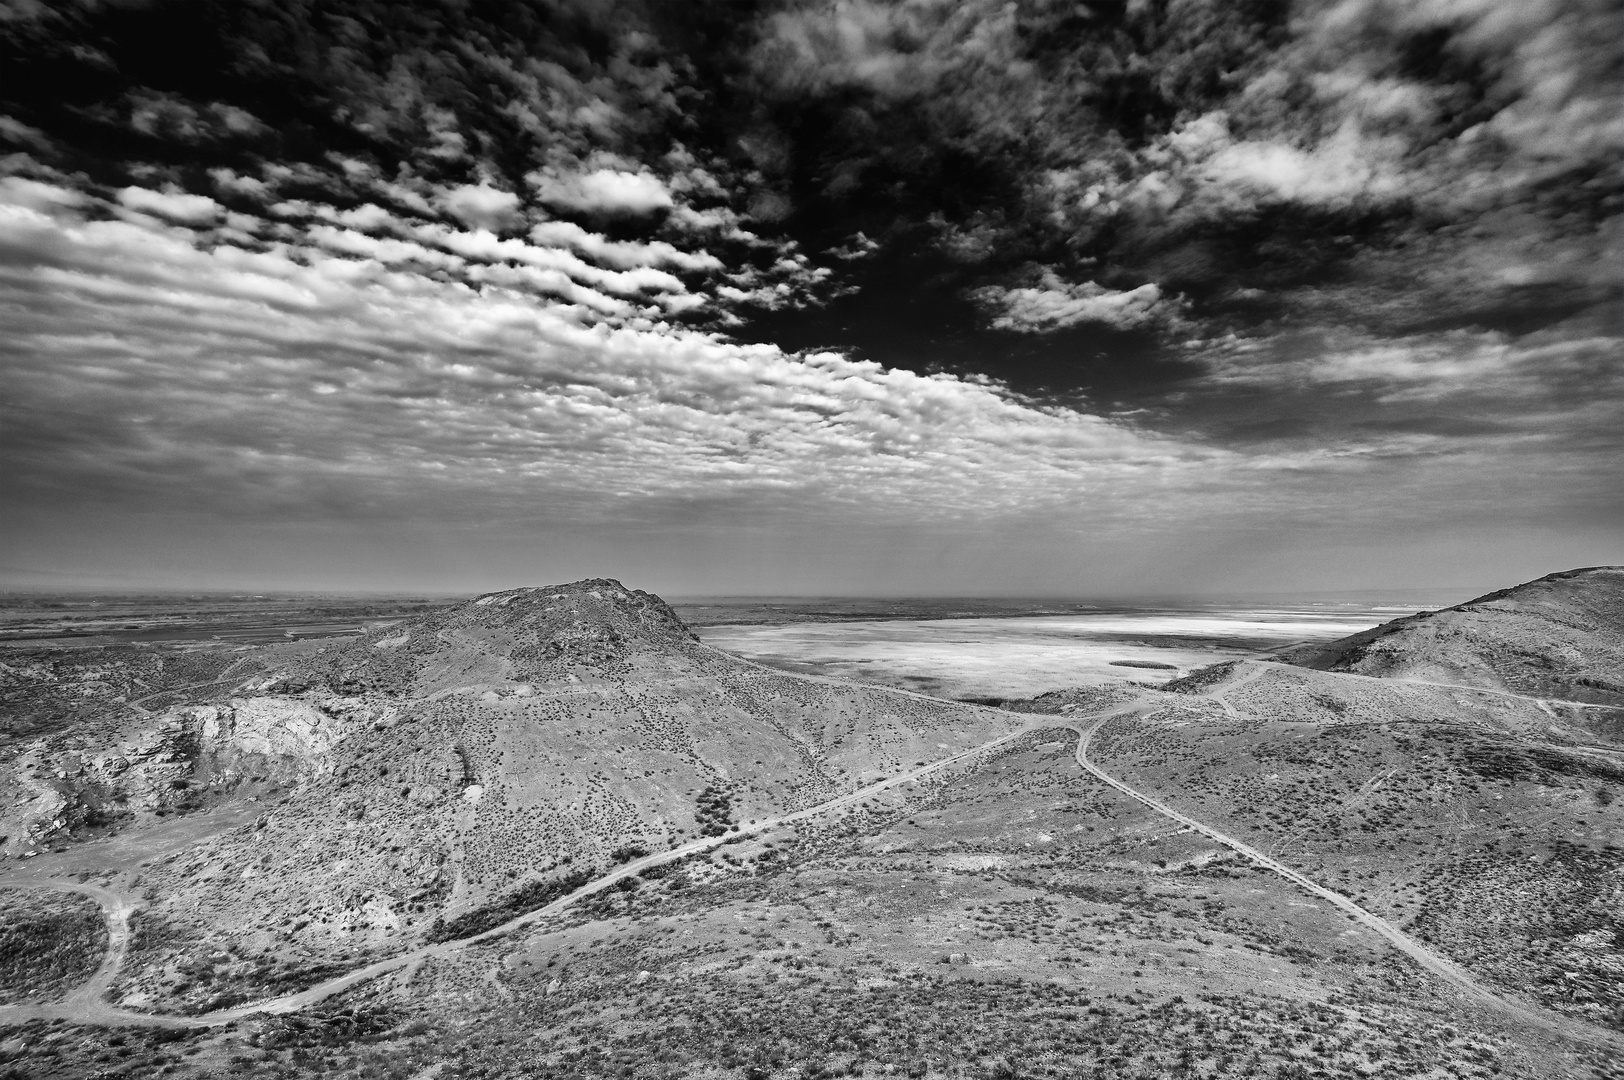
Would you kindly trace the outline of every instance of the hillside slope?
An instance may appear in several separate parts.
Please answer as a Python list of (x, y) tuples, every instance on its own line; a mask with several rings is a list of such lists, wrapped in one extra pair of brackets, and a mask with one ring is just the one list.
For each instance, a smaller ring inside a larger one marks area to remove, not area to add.
[(142, 884), (152, 902), (141, 914), (121, 994), (137, 1005), (200, 1010), (283, 990), (422, 940), (453, 936), (530, 905), (561, 882), (746, 821), (810, 805), (908, 766), (989, 741), (1014, 726), (1007, 714), (879, 689), (837, 685), (763, 670), (702, 646), (661, 600), (606, 579), (493, 594), (339, 644), (262, 657), (263, 671), (219, 701), (176, 708), (167, 718), (205, 748), (225, 746), (262, 755), (237, 770), (248, 781), (292, 761), (301, 772), (290, 793), (255, 822), (145, 871)]
[(1281, 655), (1289, 663), (1320, 670), (1476, 686), (1534, 696), (1624, 706), (1624, 567), (1592, 567), (1557, 573), (1438, 611), (1419, 613), (1325, 645), (1298, 648)]

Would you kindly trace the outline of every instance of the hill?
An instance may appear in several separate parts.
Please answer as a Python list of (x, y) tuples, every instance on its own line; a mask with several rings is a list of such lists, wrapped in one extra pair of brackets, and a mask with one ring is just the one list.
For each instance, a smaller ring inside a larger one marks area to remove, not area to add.
[(1553, 574), (1439, 611), (1418, 613), (1326, 645), (1300, 648), (1281, 655), (1291, 663), (1320, 670), (1356, 673), (1391, 679), (1410, 679), (1506, 690), (1530, 696), (1624, 706), (1624, 567), (1591, 567)]
[(818, 802), (893, 772), (988, 741), (1011, 727), (1008, 714), (873, 688), (837, 685), (760, 669), (701, 645), (661, 600), (605, 579), (492, 594), (339, 643), (271, 647), (255, 653), (246, 678), (119, 733), (119, 745), (29, 758), (46, 766), (51, 824), (68, 833), (74, 815), (62, 807), (92, 802), (153, 813), (271, 800), (255, 822), (149, 866), (140, 877), (148, 903), (136, 918), (131, 952), (115, 993), (139, 1007), (200, 1011), (279, 992), (424, 940), (456, 936), (490, 925), (625, 860)]

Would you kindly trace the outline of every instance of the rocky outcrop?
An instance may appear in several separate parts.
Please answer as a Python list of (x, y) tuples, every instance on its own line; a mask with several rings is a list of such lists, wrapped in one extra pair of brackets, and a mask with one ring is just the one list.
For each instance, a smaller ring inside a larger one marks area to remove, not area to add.
[(499, 695), (534, 693), (534, 685), (578, 673), (623, 674), (642, 664), (659, 664), (697, 654), (697, 638), (662, 599), (608, 579), (590, 579), (563, 585), (515, 589), (488, 595), (360, 636), (314, 656), (302, 656), (252, 688), (262, 694), (328, 693), (342, 697), (377, 695), (421, 697), (479, 686)]
[(44, 741), (34, 744), (17, 763), (18, 797), (0, 811), (0, 836), (12, 838), (6, 847), (18, 855), (137, 814), (183, 812), (212, 805), (230, 797), (245, 780), (284, 785), (331, 773), (331, 750), (358, 726), (386, 726), (394, 720), (394, 706), (372, 706), (359, 699), (316, 700), (282, 696), (232, 698), (229, 704), (178, 706), (101, 749), (52, 752)]
[(237, 753), (314, 760), (325, 756), (348, 732), (349, 724), (309, 701), (297, 698), (268, 696), (232, 699), (229, 707), (203, 706), (191, 710), (198, 725), (201, 745), (205, 750), (226, 750)]

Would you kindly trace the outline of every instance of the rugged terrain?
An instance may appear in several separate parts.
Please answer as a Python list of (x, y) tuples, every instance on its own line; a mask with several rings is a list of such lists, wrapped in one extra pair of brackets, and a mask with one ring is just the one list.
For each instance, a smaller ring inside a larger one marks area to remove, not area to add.
[(660, 600), (605, 580), (496, 594), (353, 639), (255, 650), (228, 665), (189, 702), (135, 721), (100, 746), (66, 748), (48, 738), (23, 745), (13, 775), (38, 793), (11, 808), (15, 854), (134, 815), (161, 815), (254, 799), (267, 808), (252, 823), (155, 862), (139, 875), (148, 902), (135, 919), (131, 953), (114, 993), (131, 1006), (198, 1012), (298, 987), (365, 958), (375, 958), (512, 910), (556, 885), (751, 819), (802, 808), (896, 771), (988, 741), (1010, 729), (1011, 719), (1000, 711), (787, 677), (703, 648)]
[[(36, 656), (10, 668), (9, 768), (18, 785), (0, 888), (54, 974), (0, 1016), (0, 1067), (24, 1075), (674, 1076), (1619, 1076), (1624, 1044), (1624, 750), (1616, 709), (1585, 698), (1519, 692), (1506, 676), (1427, 668), (1398, 655), (1411, 636), (1435, 659), (1460, 608), (1402, 621), (1385, 637), (1383, 678), (1336, 667), (1364, 646), (1354, 638), (1295, 665), (1258, 660), (1218, 666), (1155, 690), (1126, 682), (985, 708), (760, 669), (702, 646), (659, 599), (604, 581), (494, 594), (351, 639), (221, 651), (166, 672), (167, 653)], [(1472, 603), (1471, 656), (1534, 646), (1531, 618), (1597, 631), (1547, 668), (1615, 678), (1623, 667), (1605, 645), (1615, 571), (1580, 571)], [(107, 929), (86, 921), (85, 897), (101, 898)]]

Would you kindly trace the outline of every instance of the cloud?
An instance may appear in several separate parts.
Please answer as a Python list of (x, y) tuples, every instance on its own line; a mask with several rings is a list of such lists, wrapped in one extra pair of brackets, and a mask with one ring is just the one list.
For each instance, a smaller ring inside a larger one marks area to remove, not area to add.
[(50, 153), (54, 148), (52, 140), (41, 131), (10, 116), (0, 115), (0, 137), (8, 141)]
[(575, 223), (566, 221), (545, 221), (532, 226), (528, 234), (535, 243), (546, 246), (567, 246), (601, 263), (624, 269), (642, 266), (658, 266), (667, 265), (694, 272), (707, 272), (721, 269), (724, 265), (721, 260), (706, 251), (684, 251), (664, 241), (639, 242), (629, 241), (610, 241), (600, 234), (590, 232)]
[(829, 254), (844, 261), (850, 261), (862, 259), (870, 256), (880, 249), (880, 244), (866, 236), (863, 232), (859, 231), (849, 238), (845, 244), (829, 249)]
[(976, 293), (975, 298), (993, 312), (992, 326), (1031, 334), (1063, 329), (1086, 323), (1095, 323), (1119, 329), (1131, 329), (1173, 317), (1176, 305), (1165, 300), (1157, 285), (1151, 282), (1129, 290), (1111, 290), (1091, 281), (1073, 284), (1062, 281), (1051, 271), (1045, 270), (1039, 286), (1027, 288), (986, 287)]
[[(1479, 513), (1492, 487), (1517, 492), (1515, 512), (1616, 503), (1618, 275), (1624, 248), (1617, 203), (1624, 92), (1610, 43), (1624, 34), (1617, 5), (1436, 3), (1018, 5), (848, 2), (749, 7), (719, 35), (704, 6), (564, 8), (540, 21), (385, 5), (367, 15), (368, 49), (353, 48), (350, 16), (275, 5), (232, 5), (197, 23), (201, 56), (230, 58), (230, 80), (209, 82), (191, 55), (155, 70), (98, 7), (50, 18), (50, 60), (11, 74), (8, 139), (26, 151), (1, 158), (0, 333), (6, 334), (7, 483), (38, 498), (198, 513), (488, 521), (523, 512), (634, 524), (624, 534), (759, 514), (863, 526), (921, 520), (939, 532), (1048, 521), (1074, 550), (1111, 522), (1181, 533), (1217, 514), (1334, 522)], [(106, 92), (107, 79), (138, 69), (150, 85)]]
[[(723, 261), (703, 250), (687, 251), (665, 241), (612, 241), (570, 222), (542, 222), (531, 230), (532, 243), (483, 228), (460, 230), (440, 223), (404, 218), (372, 202), (342, 210), (312, 200), (286, 200), (269, 205), (266, 212), (285, 223), (275, 226), (243, 214), (227, 219), (238, 242), (253, 242), (261, 232), (274, 231), (280, 239), (418, 272), (433, 271), (477, 286), (488, 284), (541, 293), (589, 308), (599, 317), (613, 321), (638, 315), (672, 315), (700, 311), (728, 297), (718, 294), (694, 295), (672, 269), (708, 277), (726, 269)], [(177, 193), (136, 189), (122, 200), (129, 205), (189, 224), (209, 224), (220, 208), (210, 200), (193, 203)], [(438, 204), (461, 206), (466, 216), (490, 218), (513, 203), (490, 197), (490, 189), (471, 185), (433, 193)], [(786, 258), (768, 273), (805, 284), (828, 274), (806, 265), (805, 258)], [(220, 169), (212, 175), (221, 190), (264, 197), (271, 188)]]
[(216, 189), (224, 194), (244, 197), (259, 201), (266, 201), (272, 196), (271, 187), (262, 180), (252, 177), (239, 175), (231, 168), (219, 167), (209, 170), (209, 174), (215, 185)]
[(1375, 0), (1297, 5), (1283, 23), (1269, 5), (1126, 5), (1102, 7), (832, 3), (777, 9), (760, 22), (750, 69), (760, 91), (800, 121), (756, 138), (826, 181), (804, 213), (811, 221), (837, 220), (895, 240), (923, 215), (938, 215), (933, 232), (942, 255), (996, 277), (1028, 261), (1054, 267), (1065, 280), (1152, 280), (1183, 295), (1185, 319), (1225, 327), (1282, 316), (1382, 324), (1403, 335), (1419, 309), (1482, 326), (1487, 313), (1512, 310), (1536, 325), (1547, 300), (1485, 276), (1463, 293), (1457, 280), (1435, 290), (1429, 266), (1489, 262), (1493, 251), (1590, 246), (1585, 222), (1612, 215), (1613, 162), (1624, 147), (1624, 78), (1601, 43), (1624, 35), (1624, 11), (1607, 4), (1409, 4)]
[(377, 231), (389, 227), (399, 227), (399, 222), (392, 214), (372, 202), (338, 213), (335, 220), (344, 225), (365, 232)]
[(50, 214), (59, 210), (76, 208), (85, 205), (88, 201), (82, 194), (73, 189), (14, 176), (0, 178), (0, 204), (21, 207), (45, 214)]
[(137, 87), (128, 93), (131, 109), (129, 124), (132, 129), (144, 135), (190, 143), (234, 137), (253, 137), (267, 132), (267, 126), (250, 112), (240, 107), (219, 101), (198, 105), (175, 94)]
[(721, 297), (735, 304), (751, 306), (772, 311), (819, 307), (825, 298), (823, 286), (834, 274), (828, 267), (816, 266), (803, 254), (790, 250), (765, 268), (749, 266), (725, 275), (730, 284), (717, 286), (715, 291)]
[(499, 232), (522, 221), (520, 210), (523, 202), (518, 195), (482, 183), (477, 185), (462, 185), (441, 192), (438, 197), (439, 205), (467, 226)]
[(306, 234), (310, 240), (330, 251), (358, 256), (392, 266), (410, 265), (456, 272), (464, 269), (467, 264), (465, 259), (409, 241), (369, 236), (351, 229), (341, 229), (325, 225), (317, 225), (309, 229)]
[(424, 217), (435, 217), (434, 208), (424, 195), (407, 184), (394, 182), (380, 182), (374, 185), (375, 190), (390, 201), (415, 212)]
[(1369, 137), (1353, 122), (1344, 122), (1332, 135), (1305, 151), (1288, 142), (1260, 140), (1235, 141), (1229, 137), (1223, 114), (1208, 114), (1170, 136), (1169, 143), (1185, 151), (1188, 175), (1201, 186), (1220, 190), (1209, 197), (1231, 209), (1235, 198), (1248, 203), (1277, 200), (1327, 207), (1343, 207), (1360, 198), (1384, 200), (1406, 193), (1400, 161), (1406, 148), (1401, 141)]
[(713, 207), (697, 210), (685, 205), (677, 204), (666, 218), (666, 224), (697, 234), (712, 234), (721, 239), (735, 241), (755, 246), (759, 245), (774, 246), (754, 233), (741, 227), (739, 215), (726, 206)]
[[(1070, 500), (1149, 477), (1179, 484), (1223, 456), (1102, 417), (1028, 407), (984, 383), (889, 369), (829, 352), (793, 358), (768, 345), (740, 345), (654, 323), (611, 329), (574, 306), (545, 303), (500, 281), (501, 272), (548, 272), (535, 262), (485, 264), (492, 276), (476, 289), (403, 268), (446, 259), (430, 249), (326, 226), (311, 229), (322, 245), (251, 252), (114, 221), (90, 222), (11, 205), (0, 216), (11, 360), (8, 414), (19, 426), (12, 475), (38, 491), (67, 489), (128, 505), (305, 514), (342, 502), (387, 515), (506, 515), (540, 501), (587, 517), (677, 498), (814, 502), (900, 520), (988, 514)], [(480, 253), (528, 257), (488, 234), (463, 234)]]
[(646, 292), (686, 292), (682, 280), (669, 273), (647, 265), (621, 271), (598, 268), (565, 250), (528, 244), (516, 238), (502, 239), (487, 230), (467, 232), (451, 230), (435, 225), (421, 225), (412, 230), (415, 236), (448, 249), (466, 258), (486, 262), (507, 261), (565, 273), (573, 278), (617, 294), (630, 295)]
[(674, 204), (671, 194), (659, 178), (650, 173), (601, 168), (589, 172), (561, 174), (546, 170), (531, 173), (527, 178), (539, 200), (555, 206), (586, 213), (643, 214), (670, 209)]
[(218, 121), (227, 131), (235, 135), (250, 136), (261, 134), (267, 130), (266, 125), (248, 111), (232, 105), (216, 102), (209, 105), (209, 110)]
[(206, 196), (190, 194), (176, 190), (157, 191), (133, 186), (118, 191), (118, 202), (127, 208), (186, 224), (211, 224), (221, 216), (223, 209), (219, 203)]
[(829, 92), (855, 86), (889, 97), (921, 97), (933, 93), (942, 82), (972, 66), (1019, 66), (1016, 13), (1012, 6), (988, 2), (891, 4), (851, 0), (835, 4), (809, 5), (772, 13), (761, 27), (761, 43), (753, 57), (759, 74), (790, 92)]
[(1215, 383), (1313, 392), (1358, 390), (1367, 394), (1373, 408), (1388, 409), (1415, 407), (1431, 410), (1443, 405), (1514, 427), (1538, 426), (1557, 438), (1577, 433), (1583, 413), (1601, 408), (1612, 424), (1624, 418), (1624, 372), (1615, 361), (1624, 340), (1618, 328), (1578, 325), (1514, 340), (1503, 334), (1459, 331), (1395, 338), (1340, 335), (1283, 354), (1261, 342), (1215, 353), (1208, 378)]

